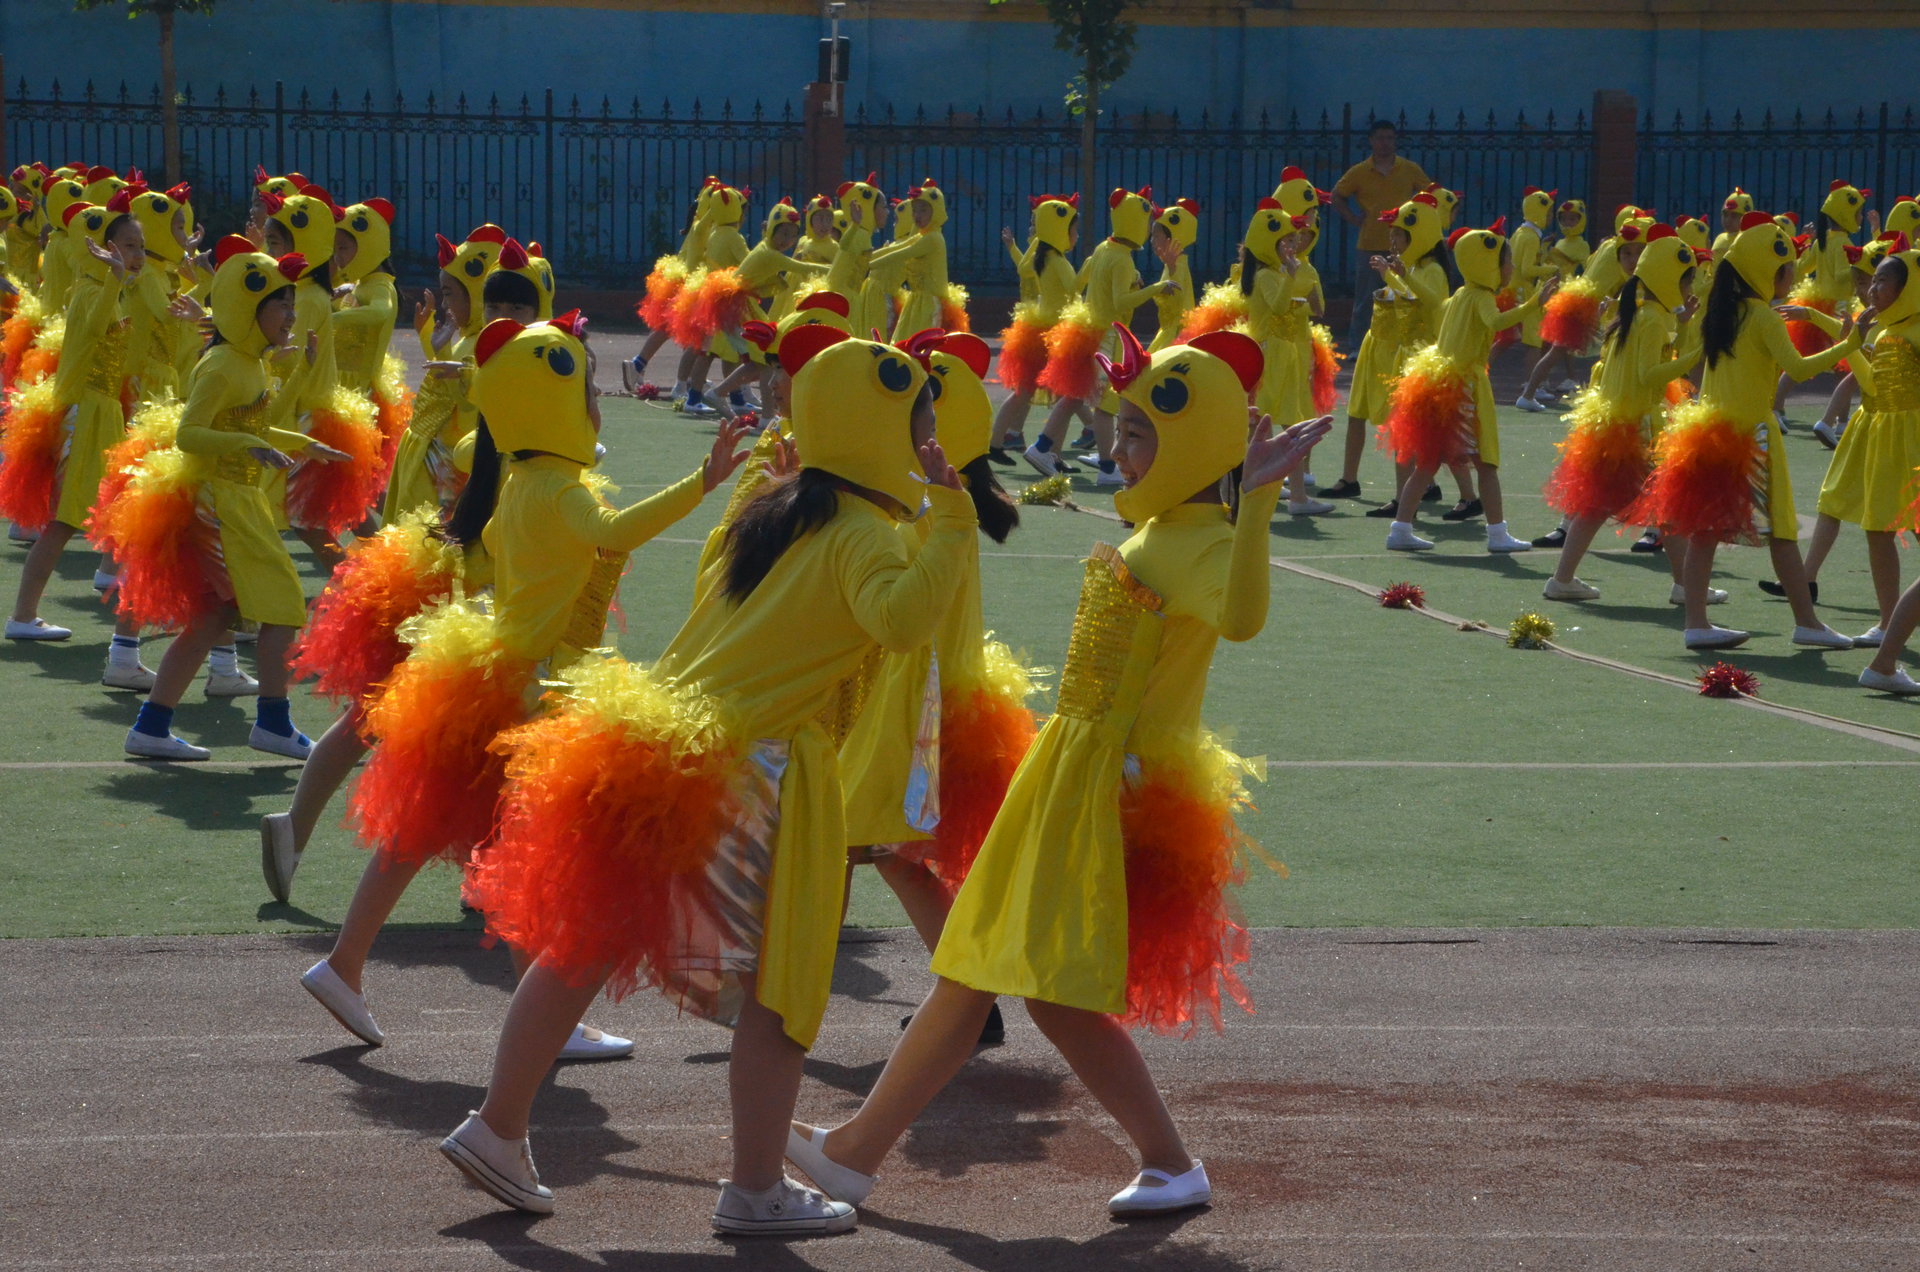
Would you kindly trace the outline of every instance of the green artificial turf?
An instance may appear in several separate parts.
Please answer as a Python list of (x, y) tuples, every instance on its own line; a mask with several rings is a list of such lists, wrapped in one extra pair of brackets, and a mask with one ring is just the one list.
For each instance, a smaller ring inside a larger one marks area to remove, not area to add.
[[(1208, 720), (1240, 750), (1273, 763), (1246, 825), (1291, 877), (1255, 865), (1241, 899), (1253, 925), (1617, 925), (1905, 927), (1920, 923), (1903, 807), (1920, 754), (1540, 651), (1516, 650), (1328, 583), (1276, 570), (1269, 625), (1254, 642), (1220, 648), (1209, 693)], [(175, 727), (237, 768), (121, 764), (120, 742), (139, 700), (96, 684), (109, 630), (89, 585), (92, 559), (76, 553), (65, 560), (42, 613), (78, 629), (73, 643), (0, 649), (0, 809), (0, 936), (275, 931), (330, 927), (339, 917), (366, 857), (330, 816), (305, 860), (291, 907), (267, 903), (258, 868), (257, 817), (285, 806), (297, 774), (244, 748), (252, 703), (183, 702)], [(1414, 558), (1383, 551), (1385, 524), (1345, 501), (1338, 516), (1273, 526), (1273, 555), (1372, 586), (1418, 581), (1433, 608), (1501, 628), (1529, 609), (1553, 617), (1567, 646), (1688, 680), (1710, 660), (1684, 652), (1661, 557), (1635, 556), (1608, 530), (1581, 575), (1605, 591), (1601, 603), (1556, 606), (1539, 598), (1556, 553), (1487, 557), (1480, 527), (1431, 525), (1440, 550)], [(1734, 596), (1715, 618), (1757, 633), (1750, 647), (1725, 657), (1759, 674), (1764, 699), (1901, 731), (1920, 732), (1920, 706), (1855, 689), (1866, 652), (1823, 654), (1792, 648), (1788, 608), (1754, 588), (1770, 571), (1763, 549), (1723, 549), (1718, 583)], [(1084, 512), (1033, 508), (1007, 546), (982, 545), (987, 625), (1036, 663), (1057, 668), (1065, 649), (1085, 549), (1123, 528)], [(625, 653), (654, 655), (686, 615), (698, 546), (724, 504), (718, 497), (635, 556), (622, 590)], [(693, 468), (712, 431), (650, 403), (605, 400), (608, 471), (633, 499)], [(1558, 418), (1501, 410), (1511, 528), (1530, 537), (1553, 523), (1539, 494), (1562, 430)], [(1846, 632), (1874, 622), (1860, 536), (1851, 530), (1822, 573), (1828, 620)], [(454, 874), (425, 874), (396, 913), (395, 923), (460, 923)], [(1826, 455), (1799, 429), (1788, 440), (1800, 507), (1810, 517)], [(903, 916), (871, 870), (858, 871), (851, 921), (897, 925)], [(295, 700), (296, 721), (316, 734), (331, 716), (324, 702)], [(11, 595), (23, 549), (0, 547), (0, 589)], [(1361, 477), (1375, 493), (1390, 480), (1386, 460), (1370, 450)], [(1111, 498), (1081, 482), (1076, 500), (1109, 511)], [(1334, 447), (1322, 447), (1319, 477), (1337, 477)]]

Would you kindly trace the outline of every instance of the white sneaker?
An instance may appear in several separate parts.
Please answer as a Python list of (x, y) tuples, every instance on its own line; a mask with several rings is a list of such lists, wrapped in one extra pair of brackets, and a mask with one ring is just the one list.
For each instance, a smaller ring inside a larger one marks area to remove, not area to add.
[(827, 1196), (856, 1205), (864, 1202), (877, 1181), (877, 1176), (867, 1175), (832, 1161), (825, 1152), (824, 1143), (827, 1132), (814, 1127), (808, 1136), (804, 1136), (796, 1129), (790, 1127), (786, 1151), (786, 1158), (802, 1170)]
[(289, 900), (291, 882), (304, 854), (296, 846), (290, 813), (277, 813), (263, 816), (260, 826), (263, 874), (270, 893), (276, 901), (284, 904)]
[(310, 738), (296, 730), (291, 736), (283, 736), (262, 727), (256, 723), (252, 728), (249, 737), (249, 747), (255, 750), (288, 758), (304, 761), (308, 758), (313, 744)]
[(363, 994), (351, 990), (326, 961), (322, 959), (300, 977), (300, 984), (347, 1030), (373, 1047), (384, 1045), (384, 1035), (371, 1013)]
[(1850, 649), (1854, 647), (1853, 638), (1837, 632), (1824, 625), (1817, 627), (1795, 627), (1792, 637), (1792, 643), (1796, 645), (1829, 649)]
[(1685, 647), (1689, 650), (1714, 650), (1735, 648), (1745, 643), (1750, 637), (1749, 632), (1714, 625), (1704, 628), (1687, 628), (1684, 633)]
[(1564, 395), (1577, 392), (1583, 387), (1582, 382), (1570, 378), (1566, 378), (1553, 387), (1556, 395)]
[(104, 592), (112, 589), (118, 585), (117, 575), (96, 569), (93, 576), (92, 585), (94, 590)]
[(680, 408), (682, 414), (696, 418), (711, 418), (719, 414), (717, 409), (703, 400), (698, 402), (689, 401)]
[(1289, 500), (1287, 507), (1289, 515), (1297, 517), (1311, 517), (1328, 515), (1337, 510), (1334, 504), (1328, 502), (1310, 498), (1297, 502)]
[[(1705, 604), (1710, 606), (1726, 603), (1729, 593), (1725, 590), (1710, 587), (1706, 589)], [(1675, 606), (1684, 606), (1686, 602), (1684, 586), (1674, 583), (1670, 588), (1669, 603)]]
[(1197, 1162), (1190, 1170), (1176, 1177), (1155, 1169), (1143, 1169), (1133, 1182), (1110, 1199), (1109, 1210), (1113, 1216), (1142, 1216), (1162, 1214), (1209, 1204), (1211, 1200), (1211, 1187), (1202, 1163)]
[(1582, 601), (1598, 599), (1601, 595), (1600, 590), (1576, 578), (1570, 582), (1564, 583), (1555, 578), (1549, 578), (1543, 589), (1543, 597), (1550, 600), (1567, 601)]
[(582, 1024), (576, 1026), (559, 1053), (558, 1059), (564, 1061), (594, 1061), (626, 1058), (632, 1054), (635, 1045), (631, 1040), (608, 1034), (596, 1028)]
[(1916, 681), (1902, 668), (1898, 668), (1891, 674), (1881, 673), (1870, 668), (1863, 669), (1858, 678), (1858, 684), (1862, 687), (1903, 696), (1920, 695), (1920, 681)]
[(1814, 435), (1826, 449), (1836, 449), (1840, 436), (1841, 430), (1825, 420), (1821, 420), (1811, 429)]
[(1391, 524), (1385, 545), (1388, 550), (1416, 552), (1432, 550), (1436, 544), (1417, 535), (1409, 523), (1396, 521)]
[(512, 1142), (493, 1133), (476, 1111), (439, 1144), (440, 1151), (479, 1188), (512, 1207), (535, 1214), (553, 1214), (554, 1208), (553, 1192), (540, 1184), (527, 1138)]
[(143, 692), (151, 691), (155, 682), (155, 676), (152, 670), (137, 662), (130, 666), (109, 662), (103, 672), (101, 683), (111, 688)]
[(1534, 413), (1543, 413), (1549, 408), (1529, 395), (1522, 394), (1515, 399), (1514, 406), (1523, 412)]
[(1023, 456), (1029, 465), (1045, 476), (1049, 477), (1059, 474), (1059, 462), (1057, 456), (1051, 451), (1041, 451), (1035, 446), (1028, 446), (1023, 452)]
[(126, 754), (141, 758), (187, 762), (210, 760), (211, 750), (193, 745), (172, 734), (158, 737), (131, 728), (124, 744)]
[(260, 686), (256, 679), (245, 673), (236, 670), (235, 672), (209, 672), (205, 687), (205, 695), (210, 698), (250, 696), (258, 694)]
[(1774, 413), (1774, 419), (1783, 432), (1788, 428), (1789, 421), (1783, 411), (1776, 410)]
[(1513, 536), (1503, 528), (1489, 528), (1487, 540), (1487, 552), (1497, 554), (1526, 552), (1532, 550), (1532, 543)]
[(779, 1182), (764, 1192), (750, 1193), (725, 1180), (711, 1222), (714, 1232), (731, 1235), (826, 1235), (847, 1232), (855, 1227), (858, 1219), (852, 1204), (833, 1200), (784, 1176)]
[(1885, 634), (1882, 627), (1875, 625), (1866, 632), (1852, 639), (1855, 648), (1879, 648), (1883, 644)]
[(9, 523), (8, 536), (9, 541), (25, 544), (37, 542), (39, 535), (35, 532), (30, 530), (16, 522)]
[(4, 634), (6, 639), (25, 641), (65, 641), (73, 635), (71, 629), (50, 624), (37, 617), (28, 623), (10, 619), (6, 622)]
[(1124, 487), (1125, 479), (1117, 468), (1111, 470), (1103, 469), (1097, 469), (1095, 477), (1095, 487)]

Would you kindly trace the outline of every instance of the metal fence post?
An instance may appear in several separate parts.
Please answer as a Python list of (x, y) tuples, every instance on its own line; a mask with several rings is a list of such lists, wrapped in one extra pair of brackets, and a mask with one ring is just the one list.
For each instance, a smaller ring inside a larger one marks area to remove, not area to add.
[(275, 126), (275, 175), (284, 174), (287, 170), (284, 151), (284, 83), (276, 79), (275, 86), (274, 120)]
[(556, 131), (553, 90), (549, 86), (544, 93), (544, 141), (545, 151), (543, 212), (547, 228), (546, 233), (549, 241), (564, 241), (555, 222), (553, 196), (555, 172)]
[(1883, 201), (1894, 197), (1887, 171), (1889, 127), (1890, 119), (1889, 104), (1883, 101), (1880, 105), (1877, 139), (1877, 150), (1874, 182), (1872, 188), (1882, 195)]

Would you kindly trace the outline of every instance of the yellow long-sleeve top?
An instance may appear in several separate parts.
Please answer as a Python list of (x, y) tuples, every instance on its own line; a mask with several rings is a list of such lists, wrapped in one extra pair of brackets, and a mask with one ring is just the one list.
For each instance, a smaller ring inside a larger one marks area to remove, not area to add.
[(1510, 238), (1513, 258), (1513, 278), (1517, 296), (1523, 299), (1545, 279), (1558, 273), (1559, 269), (1545, 249), (1539, 229), (1530, 223), (1523, 223)]
[(1709, 365), (1702, 374), (1700, 398), (1713, 414), (1745, 426), (1771, 420), (1777, 377), (1783, 372), (1798, 382), (1826, 370), (1859, 348), (1863, 333), (1856, 326), (1847, 339), (1810, 357), (1802, 357), (1792, 343), (1784, 319), (1762, 300), (1743, 300), (1744, 315), (1731, 349)]
[(1854, 272), (1846, 253), (1849, 237), (1842, 231), (1835, 227), (1827, 235), (1825, 246), (1821, 246), (1817, 236), (1803, 257), (1805, 284), (1797, 293), (1803, 297), (1829, 302), (1842, 312), (1854, 295)]
[(851, 225), (843, 232), (827, 276), (827, 288), (852, 302), (857, 298), (866, 277), (869, 258), (872, 252), (872, 231), (863, 225)]
[(1015, 269), (1021, 302), (1032, 302), (1038, 299), (1039, 282), (1033, 263), (1033, 253), (1038, 241), (1031, 239), (1025, 247), (1020, 247), (1010, 240), (1005, 244)]
[(1549, 259), (1563, 279), (1572, 276), (1591, 255), (1591, 249), (1582, 235), (1564, 235), (1557, 239), (1549, 253)]
[(863, 497), (843, 493), (829, 522), (790, 546), (749, 597), (737, 605), (716, 586), (705, 586), (689, 620), (664, 650), (655, 671), (720, 699), (733, 736), (745, 747), (763, 739), (787, 742), (787, 764), (780, 783), (777, 838), (757, 974), (758, 999), (782, 1017), (785, 1033), (801, 1045), (811, 1047), (827, 1004), (845, 875), (845, 826), (838, 764), (832, 740), (817, 719), (875, 648), (906, 653), (928, 642), (954, 589), (977, 525), (971, 498), (964, 492), (929, 486), (933, 525), (921, 550), (911, 556), (891, 516)]
[(1442, 308), (1435, 341), (1440, 355), (1471, 371), (1476, 369), (1483, 378), (1494, 337), (1498, 332), (1523, 322), (1528, 311), (1538, 307), (1538, 294), (1521, 305), (1505, 311), (1500, 311), (1494, 291), (1469, 283), (1456, 290)]
[(303, 388), (298, 395), (284, 394), (290, 414), (299, 415), (326, 406), (338, 381), (338, 373), (334, 349), (332, 297), (317, 275), (310, 274), (295, 283), (295, 318), (289, 345), (277, 360), (275, 366), (283, 371), (296, 356), (304, 362), (303, 352), (310, 332), (318, 332), (318, 343), (311, 373), (303, 378)]
[[(259, 465), (248, 457), (238, 470), (219, 461), (241, 456), (252, 447), (271, 447), (290, 454), (303, 450), (311, 440), (301, 433), (264, 424), (239, 427), (235, 413), (250, 413), (268, 394), (270, 383), (265, 359), (242, 352), (232, 344), (222, 343), (209, 348), (194, 367), (174, 444), (179, 450), (198, 459), (203, 478), (218, 476), (250, 485), (246, 469), (257, 475)], [(312, 372), (302, 357), (281, 392), (298, 392), (302, 380)]]
[(736, 226), (715, 226), (707, 236), (704, 261), (707, 268), (716, 270), (722, 268), (737, 267), (745, 261), (750, 250), (746, 241)]
[(874, 252), (869, 263), (870, 270), (897, 269), (908, 292), (896, 329), (896, 337), (911, 336), (919, 331), (940, 326), (941, 305), (949, 284), (947, 244), (942, 229), (931, 227)]
[(23, 213), (7, 224), (5, 232), (5, 270), (21, 287), (37, 291), (40, 277), (40, 252), (38, 239), (37, 220), (31, 214)]
[(1403, 347), (1410, 351), (1434, 340), (1438, 332), (1440, 316), (1448, 298), (1448, 278), (1436, 252), (1431, 252), (1409, 270), (1390, 271), (1387, 278), (1393, 290), (1413, 300), (1411, 311), (1406, 317), (1401, 342)]
[(125, 286), (110, 277), (88, 272), (74, 282), (65, 312), (66, 332), (55, 380), (55, 393), (63, 405), (74, 405), (88, 392), (97, 392), (117, 400), (125, 374), (128, 328), (123, 325)]
[(1606, 403), (1606, 413), (1613, 418), (1644, 418), (1656, 415), (1664, 402), (1667, 386), (1699, 360), (1701, 346), (1698, 320), (1681, 325), (1674, 314), (1644, 297), (1638, 306), (1624, 346), (1608, 339), (1593, 378), (1594, 392)]
[(796, 259), (823, 266), (829, 266), (836, 259), (840, 244), (829, 235), (818, 236), (808, 233), (802, 237), (794, 253)]
[(749, 251), (735, 268), (741, 282), (757, 302), (762, 304), (800, 278), (824, 277), (828, 272), (827, 266), (800, 260), (781, 252), (764, 240)]
[(1189, 260), (1183, 252), (1170, 267), (1163, 264), (1160, 283), (1173, 282), (1177, 289), (1170, 293), (1163, 293), (1156, 288), (1152, 297), (1159, 325), (1150, 351), (1157, 351), (1175, 340), (1186, 317), (1196, 303)]
[(616, 511), (602, 504), (582, 481), (583, 466), (557, 456), (534, 453), (522, 458), (503, 456), (505, 474), (494, 513), (481, 538), (494, 566), (494, 610), (496, 631), (501, 643), (515, 655), (536, 662), (552, 657), (566, 632), (577, 600), (588, 582), (598, 551), (630, 552), (688, 514), (699, 504), (704, 492), (701, 470), (631, 507)]
[(1094, 321), (1103, 331), (1114, 322), (1129, 323), (1135, 311), (1152, 296), (1153, 288), (1136, 285), (1140, 279), (1133, 259), (1138, 247), (1110, 237), (1097, 246), (1085, 265), (1085, 299)]
[(160, 261), (149, 257), (140, 271), (130, 280), (124, 307), (130, 321), (125, 374), (135, 382), (142, 401), (152, 401), (168, 395), (178, 396), (180, 382), (178, 375), (182, 341), (191, 338), (197, 351), (197, 331), (168, 312), (177, 291), (177, 281)]
[(368, 393), (384, 361), (398, 317), (399, 300), (394, 278), (387, 273), (375, 273), (355, 283), (351, 304), (344, 304), (333, 312), (332, 326), (337, 376), (342, 386)]
[(1582, 273), (1585, 278), (1600, 290), (1601, 296), (1611, 299), (1628, 277), (1618, 258), (1619, 239), (1610, 237), (1602, 242), (1586, 260)]
[(1078, 295), (1078, 277), (1073, 267), (1064, 254), (1051, 251), (1037, 273), (1037, 297), (1034, 303), (1033, 320), (1039, 326), (1049, 326), (1058, 321), (1061, 314)]
[(43, 306), (48, 313), (62, 312), (70, 302), (77, 272), (72, 247), (72, 240), (63, 227), (55, 227), (51, 231), (42, 251), (41, 266), (42, 279), (40, 296)]

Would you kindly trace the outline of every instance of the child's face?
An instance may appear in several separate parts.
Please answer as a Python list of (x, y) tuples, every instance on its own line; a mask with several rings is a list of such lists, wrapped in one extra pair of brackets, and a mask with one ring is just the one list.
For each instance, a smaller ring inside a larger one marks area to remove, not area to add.
[(279, 258), (293, 251), (293, 243), (289, 232), (280, 222), (269, 220), (264, 227), (263, 243), (266, 253)]
[(810, 234), (817, 238), (830, 236), (833, 228), (833, 218), (830, 210), (818, 209), (809, 214), (808, 222)]
[(1575, 233), (1580, 224), (1580, 216), (1575, 210), (1565, 209), (1558, 214), (1558, 223), (1562, 232), (1569, 235)]
[(791, 222), (783, 222), (775, 227), (769, 241), (775, 249), (783, 253), (791, 251), (799, 238), (799, 226)]
[(498, 301), (484, 303), (483, 312), (483, 320), (488, 323), (502, 318), (509, 319), (524, 326), (538, 321), (538, 309), (534, 306)]
[(1305, 241), (1305, 233), (1300, 230), (1296, 230), (1281, 237), (1279, 241), (1280, 246), (1289, 248), (1296, 254), (1300, 252)]
[(1791, 292), (1794, 282), (1794, 265), (1790, 262), (1782, 264), (1775, 277), (1773, 300), (1777, 301), (1787, 299)]
[(909, 204), (912, 210), (912, 218), (916, 227), (923, 229), (931, 224), (933, 212), (931, 204), (916, 200)]
[(277, 347), (285, 344), (290, 336), (295, 316), (294, 289), (290, 286), (286, 286), (268, 296), (257, 308), (257, 324), (265, 337), (269, 347)]
[(1411, 235), (1404, 229), (1397, 227), (1392, 227), (1389, 232), (1390, 250), (1397, 255), (1403, 255), (1411, 245)]
[(461, 282), (452, 275), (443, 270), (440, 275), (440, 290), (449, 320), (458, 329), (466, 329), (471, 317), (471, 307), (469, 295)]
[(1070, 219), (1067, 230), (1066, 239), (1069, 250), (1077, 245), (1079, 224), (1077, 215)]
[(119, 258), (122, 264), (130, 274), (139, 272), (145, 260), (145, 243), (143, 226), (132, 216), (124, 216), (106, 244)]
[(1126, 486), (1130, 488), (1142, 479), (1150, 469), (1157, 455), (1157, 429), (1141, 408), (1123, 399), (1115, 416), (1116, 433), (1112, 456)]
[(1894, 260), (1883, 260), (1872, 275), (1867, 290), (1867, 301), (1877, 310), (1883, 310), (1891, 306), (1899, 297), (1907, 281), (1902, 263)]
[(1644, 242), (1636, 241), (1621, 244), (1618, 253), (1618, 261), (1623, 270), (1630, 274), (1636, 266), (1644, 249)]
[(1734, 208), (1723, 208), (1720, 219), (1722, 232), (1737, 233), (1742, 214)]
[(358, 242), (351, 233), (344, 229), (336, 229), (331, 260), (332, 268), (336, 270), (343, 269), (351, 263), (357, 254)]

